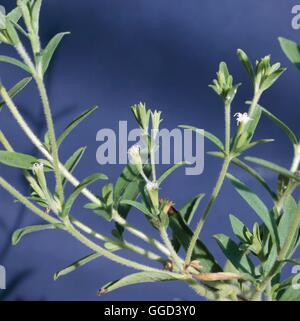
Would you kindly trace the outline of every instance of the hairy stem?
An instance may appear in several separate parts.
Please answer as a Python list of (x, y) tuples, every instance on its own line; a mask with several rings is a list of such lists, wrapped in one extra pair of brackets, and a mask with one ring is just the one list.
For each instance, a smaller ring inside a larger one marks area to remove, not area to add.
[[(4, 86), (0, 86), (0, 94), (8, 107), (13, 116), (16, 120), (19, 125), (30, 140), (37, 149), (52, 163), (53, 159), (50, 153), (45, 149), (43, 145), (38, 138), (33, 132), (19, 112), (17, 108), (12, 100)], [(158, 248), (160, 251), (168, 256), (170, 255), (169, 251), (159, 242), (151, 238), (141, 231), (137, 229), (131, 225), (127, 224), (126, 220), (120, 216), (116, 211), (114, 217), (113, 215), (114, 220), (131, 233), (152, 245)], [(59, 164), (60, 172), (73, 186), (77, 187), (81, 183), (61, 164)], [(91, 192), (86, 188), (82, 190), (82, 194), (94, 204), (101, 205), (101, 201)]]
[(57, 144), (52, 115), (48, 97), (41, 72), (37, 72), (39, 68), (34, 65), (30, 57), (27, 53), (24, 47), (21, 42), (15, 47), (17, 51), (25, 63), (30, 69), (33, 76), (35, 80), (40, 94), (45, 116), (48, 130), (51, 147), (51, 151), (53, 160), (53, 165), (55, 176), (57, 188), (58, 196), (62, 205), (64, 202), (64, 195), (62, 181), (59, 168), (59, 160)]
[(40, 93), (46, 119), (48, 129), (52, 155), (53, 159), (53, 167), (55, 175), (58, 195), (61, 203), (62, 205), (64, 202), (64, 194), (62, 182), (62, 178), (60, 172), (59, 163), (58, 148), (56, 138), (53, 121), (49, 101), (43, 79), (36, 75), (35, 79)]
[(181, 271), (183, 266), (182, 264), (182, 260), (181, 259), (176, 252), (170, 240), (166, 230), (162, 225), (159, 229), (161, 237), (164, 242), (164, 243), (170, 252), (172, 258), (178, 270)]
[(185, 265), (188, 266), (191, 260), (193, 251), (208, 215), (209, 212), (219, 193), (224, 181), (231, 160), (230, 151), (230, 133), (231, 127), (230, 114), (231, 108), (230, 104), (225, 103), (225, 155), (223, 165), (221, 170), (216, 184), (209, 201), (200, 220), (199, 221), (190, 243), (187, 252), (185, 260)]
[[(68, 232), (78, 240), (89, 248), (98, 253), (104, 256), (109, 259), (118, 263), (137, 270), (148, 271), (152, 271), (161, 272), (161, 270), (144, 265), (124, 258), (109, 251), (95, 243), (90, 240), (74, 228), (70, 221), (67, 220), (63, 223), (65, 227), (64, 229)], [(38, 208), (12, 186), (4, 179), (0, 175), (0, 185), (7, 191), (28, 208), (40, 217), (46, 221), (56, 226), (59, 224), (62, 224), (62, 222), (56, 219), (45, 213)]]
[(152, 252), (153, 251), (146, 250), (138, 246), (124, 240), (122, 241), (114, 240), (95, 231), (81, 222), (75, 218), (71, 216), (70, 217), (70, 221), (78, 228), (82, 231), (91, 236), (102, 241), (108, 242), (115, 245), (141, 255), (144, 256), (149, 259), (152, 260), (159, 262), (163, 264), (166, 260), (164, 259), (160, 256)]

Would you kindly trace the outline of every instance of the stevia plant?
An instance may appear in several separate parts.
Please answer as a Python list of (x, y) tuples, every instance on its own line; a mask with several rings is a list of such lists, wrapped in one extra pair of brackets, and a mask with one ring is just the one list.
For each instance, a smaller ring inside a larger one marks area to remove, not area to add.
[[(204, 136), (215, 145), (216, 150), (208, 153), (222, 160), (223, 164), (215, 186), (203, 211), (198, 209), (205, 195), (201, 194), (195, 196), (178, 210), (170, 199), (164, 198), (163, 182), (171, 173), (185, 163), (175, 164), (158, 177), (156, 167), (155, 152), (159, 147), (156, 137), (162, 120), (160, 111), (150, 110), (143, 102), (132, 107), (133, 114), (142, 133), (143, 145), (134, 145), (128, 151), (130, 162), (124, 169), (115, 183), (106, 183), (108, 177), (102, 173), (95, 173), (81, 180), (76, 178), (74, 172), (86, 149), (80, 147), (63, 163), (58, 153), (65, 139), (80, 123), (95, 111), (96, 106), (86, 110), (73, 120), (60, 135), (56, 135), (44, 78), (54, 53), (66, 33), (57, 34), (43, 48), (39, 35), (39, 19), (42, 0), (18, 0), (16, 8), (7, 14), (0, 9), (0, 41), (15, 50), (19, 58), (0, 55), (0, 61), (14, 65), (29, 75), (9, 90), (1, 82), (0, 93), (3, 100), (0, 107), (8, 109), (27, 137), (40, 154), (40, 158), (15, 151), (9, 139), (0, 130), (0, 162), (4, 165), (21, 169), (30, 190), (30, 195), (23, 195), (0, 175), (0, 185), (16, 199), (43, 220), (45, 224), (20, 228), (12, 234), (13, 245), (17, 244), (25, 235), (46, 230), (62, 230), (87, 247), (87, 255), (54, 274), (55, 280), (92, 261), (103, 257), (121, 265), (132, 268), (135, 272), (102, 286), (98, 294), (103, 294), (128, 285), (147, 282), (178, 281), (185, 282), (201, 297), (211, 300), (300, 300), (300, 292), (292, 288), (292, 277), (284, 279), (282, 269), (288, 262), (299, 263), (294, 254), (300, 243), (300, 206), (294, 197), (296, 190), (300, 183), (299, 169), (300, 155), (300, 145), (296, 136), (287, 125), (260, 104), (260, 99), (284, 71), (279, 63), (271, 64), (270, 55), (260, 59), (253, 65), (245, 52), (238, 49), (238, 56), (248, 75), (253, 88), (253, 96), (247, 103), (249, 111), (232, 114), (231, 108), (240, 83), (235, 84), (225, 62), (221, 62), (216, 78), (210, 86), (220, 98), (224, 106), (225, 124), (225, 142), (205, 130)], [(227, 259), (226, 265), (221, 267), (213, 255), (201, 240), (201, 232), (226, 179), (230, 181), (233, 187), (258, 217), (253, 227), (246, 226), (236, 215), (229, 216), (235, 240), (223, 234), (213, 235)], [(244, 156), (259, 144), (272, 143), (272, 139), (255, 139), (256, 129), (265, 116), (272, 120), (288, 137), (294, 148), (292, 163), (289, 169), (260, 158)], [(48, 130), (43, 139), (35, 134), (12, 99), (31, 81), (35, 82), (42, 104)], [(111, 233), (106, 235), (94, 230), (76, 218), (73, 206), (81, 193), (88, 199), (84, 209), (114, 224)], [(231, 166), (236, 166), (250, 175), (265, 189), (273, 204), (270, 208), (244, 183), (230, 173)], [(142, 213), (157, 234), (156, 239), (128, 223), (127, 217), (133, 207)], [(275, 191), (251, 165), (252, 163), (278, 174), (278, 185)], [(284, 49), (293, 62), (298, 64), (300, 60), (298, 46), (284, 43)], [(148, 265), (125, 257), (121, 253), (124, 248), (150, 260)], [(103, 180), (100, 195), (93, 194), (87, 186)], [(125, 238), (128, 232), (137, 238), (133, 244)], [(189, 225), (193, 219), (199, 221), (194, 232)], [(198, 128), (181, 125), (197, 133), (203, 133)], [(74, 187), (71, 193), (66, 193), (67, 183)], [(148, 243), (153, 249), (144, 249), (142, 243)], [(55, 187), (50, 184), (51, 176), (55, 177)], [(26, 50), (25, 41), (30, 45), (30, 53)], [(233, 116), (237, 122), (232, 126)]]

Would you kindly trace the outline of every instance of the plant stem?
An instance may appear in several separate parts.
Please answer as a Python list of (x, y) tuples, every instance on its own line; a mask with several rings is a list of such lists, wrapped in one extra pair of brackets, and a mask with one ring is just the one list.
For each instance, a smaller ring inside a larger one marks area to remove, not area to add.
[(138, 246), (124, 240), (122, 241), (114, 240), (99, 233), (93, 230), (75, 218), (71, 216), (70, 217), (70, 221), (78, 228), (84, 232), (102, 241), (108, 242), (120, 247), (124, 248), (141, 255), (151, 260), (157, 261), (158, 262), (163, 263), (167, 260), (164, 259), (160, 256), (148, 250), (146, 250)]
[(159, 229), (161, 237), (164, 242), (164, 243), (170, 252), (172, 258), (175, 264), (179, 271), (181, 271), (183, 266), (182, 264), (182, 260), (181, 259), (176, 252), (170, 240), (166, 230), (164, 226), (160, 226)]
[[(111, 260), (129, 267), (139, 270), (146, 271), (150, 271), (161, 272), (161, 270), (154, 268), (126, 259), (107, 250), (98, 245), (87, 238), (74, 228), (70, 221), (64, 221), (65, 229), (69, 233), (82, 243), (94, 251), (106, 257)], [(0, 185), (7, 191), (33, 212), (46, 221), (56, 226), (62, 222), (58, 220), (45, 213), (38, 208), (34, 205), (5, 180), (0, 176)], [(179, 277), (181, 275), (173, 274)]]
[(19, 201), (36, 214), (43, 219), (50, 223), (55, 225), (60, 223), (60, 221), (56, 219), (45, 213), (33, 204), (25, 197), (11, 185), (3, 178), (0, 175), (0, 185), (3, 188), (12, 195)]
[(258, 288), (258, 291), (264, 291), (274, 276), (278, 271), (278, 270), (287, 258), (289, 251), (295, 238), (298, 233), (300, 225), (300, 205), (298, 205), (298, 209), (297, 213), (294, 218), (289, 232), (287, 237), (280, 251), (279, 252), (277, 259), (270, 271), (266, 277), (262, 282)]
[(300, 143), (294, 147), (294, 156), (295, 154), (293, 161), (292, 166), (291, 164), (291, 169), (290, 169), (294, 174), (297, 170), (298, 171), (300, 160)]
[(7, 151), (12, 152), (13, 150), (12, 146), (10, 144), (1, 130), (0, 131), (0, 142)]
[(144, 265), (124, 258), (117, 255), (105, 249), (91, 241), (77, 230), (74, 227), (70, 222), (67, 226), (67, 231), (80, 242), (94, 251), (100, 254), (101, 254), (111, 260), (123, 265), (139, 270), (151, 272), (161, 272), (161, 270)]
[(225, 151), (226, 155), (229, 155), (230, 151), (230, 140), (231, 132), (230, 134), (231, 126), (231, 105), (227, 103), (225, 105)]
[(126, 220), (122, 217), (115, 211), (114, 211), (113, 215), (113, 219), (124, 228), (134, 235), (148, 243), (154, 246), (163, 253), (167, 256), (169, 257), (171, 253), (170, 252), (165, 246), (155, 239), (150, 237), (142, 232), (138, 230), (126, 222)]
[(55, 175), (57, 190), (60, 202), (62, 205), (64, 202), (64, 195), (61, 174), (60, 176), (59, 163), (58, 150), (56, 138), (51, 110), (48, 97), (44, 83), (42, 73), (37, 70), (40, 70), (39, 66), (35, 66), (30, 58), (21, 42), (15, 47), (17, 51), (25, 63), (30, 69), (33, 76), (35, 80), (40, 94), (45, 116), (48, 130), (51, 147), (51, 151), (53, 159), (53, 167)]
[[(8, 107), (13, 116), (16, 120), (19, 125), (36, 148), (51, 162), (53, 162), (53, 159), (50, 153), (45, 149), (43, 145), (38, 138), (33, 132), (19, 112), (17, 108), (12, 100), (4, 86), (0, 86), (0, 94)], [(126, 220), (120, 216), (116, 211), (113, 216), (114, 220), (131, 233), (152, 245), (153, 245), (163, 253), (168, 256), (170, 255), (169, 251), (162, 244), (156, 240), (148, 236), (131, 225), (127, 224)], [(59, 164), (60, 173), (74, 186), (76, 187), (81, 183), (61, 164)], [(87, 198), (94, 204), (101, 205), (101, 201), (91, 192), (86, 188), (82, 190), (82, 194)]]
[(200, 219), (197, 226), (190, 243), (187, 252), (185, 260), (185, 266), (189, 265), (191, 260), (194, 248), (201, 232), (204, 224), (207, 218), (209, 212), (219, 193), (224, 181), (231, 160), (230, 149), (230, 133), (231, 127), (230, 114), (231, 108), (230, 104), (225, 103), (225, 155), (222, 167), (216, 184), (212, 193), (209, 201), (204, 211), (203, 215)]
[(230, 162), (230, 158), (226, 157), (225, 156), (224, 162), (215, 187), (212, 194), (208, 204), (206, 207), (202, 217), (201, 217), (194, 233), (188, 249), (185, 261), (185, 264), (187, 267), (190, 263), (192, 256), (193, 251), (200, 234), (209, 212), (219, 193), (224, 181)]
[(55, 175), (58, 195), (61, 203), (62, 205), (64, 202), (64, 194), (62, 182), (62, 178), (60, 173), (59, 164), (59, 160), (57, 143), (56, 138), (53, 121), (49, 101), (43, 79), (36, 75), (35, 79), (40, 93), (46, 119), (48, 129), (52, 155), (53, 159), (53, 167)]

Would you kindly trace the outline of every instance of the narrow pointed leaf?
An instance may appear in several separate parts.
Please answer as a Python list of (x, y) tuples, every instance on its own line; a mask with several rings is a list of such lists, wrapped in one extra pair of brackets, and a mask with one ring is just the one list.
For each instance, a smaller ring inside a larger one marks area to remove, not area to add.
[[(70, 173), (72, 173), (80, 161), (86, 149), (86, 147), (82, 147), (73, 153), (73, 154), (66, 162), (64, 166)], [(67, 183), (67, 179), (64, 177), (63, 176), (62, 181), (63, 187)]]
[(56, 229), (58, 227), (56, 227), (52, 224), (48, 224), (44, 225), (41, 225), (29, 226), (22, 228), (19, 229), (14, 232), (12, 236), (12, 244), (15, 245), (20, 241), (22, 237), (28, 234), (35, 232), (52, 229)]
[(226, 257), (227, 257), (237, 270), (255, 277), (255, 267), (254, 265), (249, 258), (245, 255), (243, 251), (240, 250), (237, 244), (224, 234), (216, 234), (218, 235), (214, 235), (214, 237)]
[(159, 185), (171, 174), (177, 169), (183, 166), (185, 166), (189, 163), (185, 162), (183, 162), (181, 163), (175, 164), (167, 169), (159, 178), (157, 181), (157, 182)]
[(224, 146), (220, 139), (218, 138), (214, 135), (207, 131), (204, 131), (198, 128), (192, 126), (184, 125), (180, 125), (179, 128), (189, 129), (198, 134), (202, 135), (202, 134), (209, 140), (220, 150), (223, 152), (224, 150)]
[(82, 113), (77, 117), (67, 126), (63, 132), (59, 137), (57, 140), (57, 143), (59, 147), (61, 144), (64, 140), (72, 131), (75, 128), (85, 119), (90, 115), (99, 107), (95, 106), (91, 107), (93, 108), (88, 109)]
[[(193, 236), (193, 232), (186, 223), (178, 211), (173, 214), (169, 216), (170, 221), (170, 227), (172, 231), (174, 238), (178, 241), (186, 252)], [(204, 244), (199, 240), (197, 240), (192, 256), (192, 260), (199, 260), (203, 268), (201, 272), (218, 272), (222, 270), (218, 264), (213, 256)]]
[(42, 58), (42, 64), (43, 72), (44, 74), (47, 70), (49, 66), (51, 60), (55, 51), (62, 39), (65, 35), (69, 34), (69, 32), (64, 32), (56, 35), (50, 40), (46, 47), (43, 51)]
[(21, 17), (22, 15), (21, 11), (18, 7), (14, 9), (7, 14), (7, 19), (15, 23), (17, 23)]
[(168, 272), (162, 271), (160, 272), (140, 272), (132, 274), (112, 282), (110, 282), (105, 285), (99, 290), (98, 294), (105, 294), (112, 291), (125, 286), (144, 283), (159, 282), (165, 281), (180, 280), (184, 279), (185, 277), (183, 276)]
[[(29, 83), (32, 79), (31, 77), (28, 77), (23, 79), (14, 86), (8, 91), (10, 98), (12, 98), (25, 88)], [(5, 104), (5, 102), (3, 101), (1, 102), (0, 103), (0, 111)]]
[(271, 189), (263, 177), (254, 169), (239, 159), (235, 158), (233, 161), (234, 164), (244, 170), (252, 176), (267, 190), (271, 197), (275, 200), (277, 200), (277, 196), (275, 192)]
[(235, 216), (231, 214), (230, 213), (229, 217), (233, 232), (242, 242), (247, 242), (248, 240), (246, 236), (246, 231), (247, 233), (248, 229), (241, 220), (240, 220)]
[(2, 55), (0, 55), (0, 62), (4, 62), (10, 64), (11, 64), (20, 68), (29, 73), (31, 73), (30, 69), (22, 62), (14, 58)]
[(19, 153), (7, 151), (0, 151), (0, 163), (1, 163), (8, 166), (17, 168), (21, 169), (25, 169), (29, 170), (32, 169), (32, 165), (37, 162), (38, 162), (38, 159), (30, 155)]
[(72, 206), (77, 198), (80, 194), (83, 189), (84, 189), (89, 185), (98, 180), (106, 180), (107, 178), (107, 176), (101, 173), (99, 173), (89, 176), (82, 181), (74, 190), (69, 197), (64, 205), (63, 210), (61, 214), (61, 217), (65, 217), (68, 216), (72, 207)]
[(80, 267), (100, 257), (102, 255), (100, 254), (95, 252), (93, 253), (88, 255), (83, 258), (82, 258), (71, 264), (65, 268), (59, 271), (54, 274), (54, 280), (56, 280), (61, 277), (74, 271)]
[(253, 157), (245, 157), (245, 160), (261, 166), (276, 173), (299, 181), (300, 179), (294, 175), (294, 173), (283, 167), (273, 163), (269, 161), (264, 160), (259, 158)]
[[(197, 210), (201, 201), (205, 195), (206, 194), (200, 194), (194, 197), (185, 204), (184, 205), (179, 211), (181, 218), (183, 219), (183, 223), (184, 223), (188, 226)], [(179, 250), (181, 245), (180, 243), (176, 238), (176, 237), (173, 232), (172, 240), (172, 244), (177, 253)]]
[[(117, 181), (114, 187), (114, 206), (118, 211), (118, 212), (122, 217), (126, 218), (131, 208), (129, 205), (121, 204), (121, 199), (128, 200), (136, 200), (139, 195), (140, 195), (141, 191), (145, 185), (144, 179), (138, 173), (135, 166), (128, 164), (124, 169)], [(146, 165), (144, 168), (144, 172), (147, 177), (149, 177), (151, 172), (151, 166)], [(116, 227), (121, 236), (124, 229), (120, 225), (116, 223)]]
[(200, 203), (204, 197), (206, 195), (202, 193), (194, 197), (185, 204), (179, 211), (185, 222), (189, 225), (192, 219), (198, 208)]
[(278, 232), (274, 218), (266, 206), (259, 197), (242, 182), (230, 174), (227, 174), (227, 177), (241, 197), (245, 200), (248, 204), (262, 220), (268, 229), (271, 235), (273, 241), (279, 248), (279, 241)]
[(239, 58), (247, 72), (252, 82), (253, 80), (254, 82), (254, 71), (251, 63), (247, 55), (242, 49), (238, 49), (237, 52)]
[(152, 216), (153, 216), (151, 212), (148, 210), (146, 206), (141, 203), (137, 202), (138, 201), (128, 200), (122, 200), (121, 203), (122, 204), (128, 205), (133, 207), (144, 213), (146, 215), (151, 217)]
[(265, 108), (261, 106), (260, 107), (261, 109), (264, 115), (265, 115), (271, 120), (284, 131), (294, 146), (298, 144), (298, 140), (296, 136), (290, 128), (282, 121)]
[(300, 69), (300, 49), (299, 45), (295, 42), (287, 39), (285, 38), (280, 37), (279, 40), (280, 45), (285, 54), (292, 63), (299, 69)]

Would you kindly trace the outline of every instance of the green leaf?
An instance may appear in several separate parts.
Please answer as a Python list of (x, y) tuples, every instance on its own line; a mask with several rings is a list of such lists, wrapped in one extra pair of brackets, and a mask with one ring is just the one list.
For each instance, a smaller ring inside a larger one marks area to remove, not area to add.
[[(246, 141), (249, 142), (250, 142), (253, 137), (254, 134), (258, 124), (261, 117), (262, 111), (259, 105), (257, 104), (252, 115), (251, 116), (251, 121), (248, 122), (245, 126), (244, 130), (247, 134), (247, 138)], [(253, 102), (246, 102), (247, 104), (251, 104)]]
[(296, 176), (292, 172), (285, 168), (273, 163), (269, 161), (264, 160), (259, 158), (253, 157), (245, 157), (245, 160), (261, 166), (274, 172), (279, 174), (296, 180), (299, 181), (300, 179)]
[(231, 214), (230, 213), (229, 217), (233, 232), (242, 242), (247, 242), (249, 241), (247, 235), (247, 233), (251, 233), (250, 232), (248, 229), (241, 220), (240, 220), (235, 216)]
[(248, 204), (262, 220), (268, 229), (271, 235), (273, 241), (279, 248), (279, 241), (278, 232), (274, 218), (272, 214), (268, 210), (266, 206), (259, 197), (242, 182), (230, 174), (228, 172), (227, 177), (233, 185), (239, 194)]
[(57, 227), (52, 224), (47, 224), (45, 225), (41, 225), (29, 226), (22, 228), (19, 229), (14, 232), (12, 236), (12, 244), (14, 245), (18, 244), (22, 237), (28, 234), (35, 232), (52, 229), (56, 229)]
[(253, 67), (247, 55), (242, 49), (238, 49), (237, 52), (237, 54), (240, 60), (244, 66), (252, 82), (254, 82), (255, 73), (254, 72)]
[(240, 152), (244, 151), (243, 152), (252, 148), (260, 144), (268, 143), (273, 142), (274, 142), (274, 139), (261, 139), (257, 140), (245, 145), (239, 150), (236, 152)]
[[(25, 78), (20, 81), (8, 91), (9, 97), (12, 98), (16, 95), (28, 85), (28, 83), (33, 79), (30, 77), (26, 77), (28, 78)], [(0, 103), (0, 111), (5, 104), (5, 102), (3, 101), (1, 102)]]
[(159, 178), (157, 181), (157, 182), (159, 185), (172, 173), (177, 169), (183, 166), (185, 166), (189, 163), (185, 162), (181, 162), (183, 163), (178, 163), (173, 165), (166, 170)]
[(5, 8), (6, 7), (0, 6), (0, 30), (2, 30), (6, 29), (6, 19)]
[(290, 140), (293, 144), (293, 145), (297, 145), (298, 144), (298, 140), (296, 136), (290, 128), (282, 121), (265, 108), (261, 106), (260, 107), (261, 109), (264, 115), (265, 115), (271, 120), (284, 131)]
[(75, 201), (80, 194), (82, 190), (92, 183), (98, 180), (106, 180), (107, 178), (107, 176), (101, 173), (97, 173), (87, 177), (76, 187), (67, 200), (63, 207), (62, 214), (61, 212), (61, 217), (65, 217), (69, 215), (71, 209)]
[(185, 277), (178, 274), (171, 273), (171, 272), (162, 271), (160, 272), (140, 272), (132, 274), (112, 282), (110, 282), (105, 285), (100, 289), (98, 293), (99, 295), (104, 294), (125, 286), (136, 284), (145, 283), (158, 282), (176, 280), (184, 280)]
[(30, 155), (13, 152), (5, 151), (0, 151), (0, 163), (1, 163), (8, 166), (17, 168), (21, 169), (25, 169), (29, 170), (32, 169), (32, 165), (37, 162), (38, 162), (38, 159)]
[[(117, 181), (114, 188), (114, 207), (123, 218), (126, 218), (131, 208), (131, 206), (120, 203), (122, 199), (127, 200), (136, 200), (138, 196), (143, 189), (145, 185), (144, 179), (141, 177), (136, 168), (137, 167), (129, 163), (124, 169)], [(144, 172), (147, 177), (149, 177), (151, 172), (151, 166), (144, 166)], [(121, 236), (124, 229), (118, 224), (115, 225)]]
[[(184, 205), (179, 211), (181, 217), (186, 224), (187, 225), (189, 225), (194, 215), (198, 208), (201, 201), (205, 195), (206, 194), (200, 194), (194, 197), (185, 204)], [(172, 242), (174, 249), (175, 247), (176, 252), (178, 252), (180, 248), (180, 241), (179, 243), (175, 236), (173, 233)]]
[(102, 255), (100, 254), (95, 252), (93, 253), (88, 255), (67, 266), (67, 267), (59, 271), (54, 274), (54, 280), (56, 280), (62, 276), (63, 276), (74, 271), (78, 268), (100, 257)]
[(285, 38), (279, 37), (279, 42), (281, 47), (285, 54), (292, 63), (299, 69), (300, 69), (300, 49), (299, 45), (295, 42), (287, 39)]
[(38, 33), (39, 29), (39, 19), (40, 13), (42, 2), (42, 0), (35, 0), (35, 1), (32, 7), (31, 13), (32, 21), (32, 25), (35, 32)]
[(224, 234), (218, 234), (213, 236), (216, 240), (222, 251), (227, 258), (234, 266), (239, 271), (243, 271), (241, 272), (246, 273), (254, 277), (255, 277), (255, 267), (251, 260), (246, 256), (244, 252), (240, 250), (237, 244)]
[(17, 23), (21, 17), (22, 15), (21, 10), (18, 8), (16, 8), (14, 9), (7, 14), (7, 19), (15, 23)]
[(59, 33), (54, 36), (49, 42), (46, 47), (43, 51), (42, 56), (42, 68), (44, 74), (46, 72), (48, 68), (53, 55), (55, 51), (62, 39), (65, 35), (70, 34), (69, 32), (62, 32), (64, 33)]
[[(71, 173), (72, 173), (80, 161), (86, 149), (86, 147), (82, 147), (80, 148), (74, 152), (72, 156), (66, 161), (65, 165), (64, 165), (67, 170)], [(67, 183), (67, 179), (64, 177), (63, 176), (62, 181), (63, 187)]]
[(31, 73), (30, 69), (29, 68), (29, 67), (22, 62), (14, 58), (2, 55), (0, 55), (0, 62), (3, 62), (14, 65), (24, 70), (29, 73)]
[[(172, 233), (175, 238), (180, 244), (186, 252), (193, 236), (193, 232), (188, 226), (179, 212), (175, 212), (174, 214), (170, 215), (169, 220), (170, 218), (170, 226)], [(192, 260), (199, 260), (203, 267), (202, 272), (218, 272), (222, 271), (221, 267), (217, 263), (213, 256), (204, 244), (199, 240), (197, 240), (192, 256)]]
[(91, 107), (93, 108), (88, 109), (82, 113), (77, 117), (67, 126), (63, 132), (59, 137), (57, 140), (57, 143), (59, 147), (61, 144), (64, 140), (72, 131), (75, 128), (85, 119), (90, 115), (99, 107), (95, 106)]
[(133, 207), (144, 213), (146, 215), (151, 217), (153, 216), (152, 214), (145, 205), (136, 201), (130, 200), (122, 200), (121, 203), (122, 204), (128, 205)]
[(288, 259), (284, 261), (287, 262), (297, 265), (300, 265), (300, 259)]
[[(280, 220), (278, 226), (278, 230), (280, 242), (281, 248), (288, 237), (291, 229), (299, 212), (297, 203), (296, 202), (294, 198), (290, 195), (289, 195), (284, 204), (283, 209), (283, 213), (280, 218)], [(289, 257), (295, 250), (294, 246), (295, 246), (297, 239), (298, 235), (296, 235), (294, 240), (291, 245), (288, 252), (287, 257)]]
[[(278, 299), (280, 301), (300, 301), (300, 292), (299, 288), (295, 289), (292, 284), (282, 292), (281, 293)], [(294, 277), (295, 279), (296, 277), (298, 281), (297, 286), (299, 285), (299, 278), (296, 274)]]
[(200, 203), (204, 197), (206, 195), (202, 193), (203, 194), (198, 194), (198, 195), (194, 197), (185, 204), (179, 211), (185, 222), (189, 225), (194, 215), (198, 208)]
[(254, 169), (239, 159), (235, 158), (232, 162), (237, 166), (241, 168), (251, 175), (252, 176), (267, 190), (271, 197), (275, 200), (277, 200), (277, 196), (276, 194), (269, 186), (262, 176)]
[(261, 90), (264, 91), (271, 87), (278, 79), (286, 70), (285, 68), (280, 68), (267, 77), (268, 78), (264, 80), (261, 86)]
[(191, 126), (185, 125), (181, 125), (178, 127), (182, 128), (187, 129), (193, 130), (192, 131), (197, 133), (201, 135), (203, 134), (206, 138), (212, 142), (219, 150), (223, 152), (224, 150), (224, 146), (220, 139), (218, 138), (214, 135), (207, 131), (204, 131), (198, 128)]

